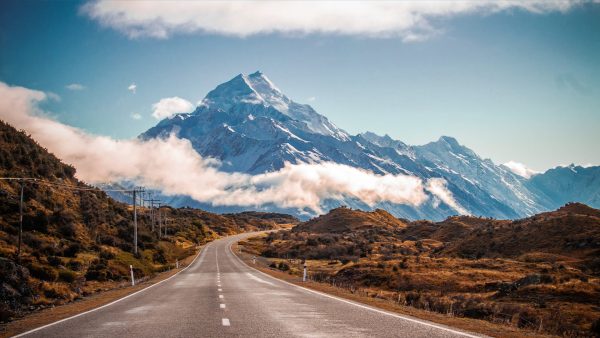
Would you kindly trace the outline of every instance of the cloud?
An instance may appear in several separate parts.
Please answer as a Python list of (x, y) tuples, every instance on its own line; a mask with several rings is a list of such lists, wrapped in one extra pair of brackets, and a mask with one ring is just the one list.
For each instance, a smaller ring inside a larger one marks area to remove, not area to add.
[(316, 101), (316, 97), (314, 96), (310, 96), (312, 97), (308, 97), (307, 100), (308, 102), (312, 102)]
[(418, 206), (429, 199), (427, 191), (460, 212), (464, 211), (454, 200), (450, 192), (445, 189), (445, 181), (441, 179), (428, 180), (426, 185), (420, 178), (406, 175), (377, 175), (369, 171), (334, 163), (308, 164), (287, 164), (278, 171), (255, 175), (219, 171), (220, 164), (217, 160), (200, 156), (193, 148), (190, 142), (172, 135), (165, 139), (139, 140), (118, 140), (103, 136), (93, 135), (51, 119), (37, 104), (49, 98), (46, 93), (21, 87), (13, 87), (0, 82), (0, 118), (20, 129), (26, 130), (37, 141), (67, 163), (72, 164), (77, 170), (77, 177), (92, 184), (129, 180), (152, 189), (157, 189), (168, 195), (188, 195), (198, 201), (216, 205), (255, 206), (272, 204), (282, 207), (321, 212), (321, 202), (327, 199), (356, 198), (371, 206), (386, 201), (394, 203)]
[(140, 120), (142, 119), (142, 115), (138, 113), (132, 113), (131, 116), (132, 119), (136, 120)]
[(159, 120), (170, 117), (176, 114), (192, 112), (194, 109), (194, 105), (190, 102), (186, 100), (179, 97), (171, 97), (169, 98), (164, 98), (159, 101), (153, 105), (153, 111), (152, 116)]
[(399, 37), (408, 42), (423, 40), (442, 31), (434, 25), (436, 20), (460, 15), (477, 14), (487, 14), (517, 9), (533, 13), (564, 12), (583, 1), (545, 0), (535, 0), (523, 1), (514, 0), (500, 1), (491, 0), (469, 1), (289, 1), (270, 0), (262, 1), (170, 1), (166, 2), (154, 1), (121, 1), (99, 0), (89, 2), (81, 7), (81, 12), (106, 27), (110, 27), (132, 38), (144, 37), (165, 38), (177, 33), (198, 33), (243, 37), (259, 34), (281, 33), (286, 35), (323, 34), (349, 35), (375, 37)]
[(534, 175), (539, 173), (539, 171), (536, 171), (527, 167), (525, 164), (514, 161), (509, 161), (509, 162), (502, 164), (515, 174), (521, 176), (525, 178), (529, 178)]
[(137, 85), (134, 83), (133, 83), (129, 85), (127, 89), (133, 93), (134, 94), (135, 94), (137, 89)]
[(427, 181), (425, 189), (435, 196), (437, 198), (458, 212), (462, 215), (469, 215), (470, 213), (457, 202), (454, 198), (452, 193), (448, 190), (446, 184), (448, 183), (442, 178), (432, 178)]
[(80, 91), (85, 89), (86, 87), (81, 84), (77, 83), (73, 83), (65, 86), (68, 90), (75, 91)]

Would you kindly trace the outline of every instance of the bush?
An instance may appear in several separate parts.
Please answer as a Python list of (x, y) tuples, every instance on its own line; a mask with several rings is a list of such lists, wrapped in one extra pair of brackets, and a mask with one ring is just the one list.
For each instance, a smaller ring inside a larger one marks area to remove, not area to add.
[(54, 280), (55, 282), (58, 277), (58, 273), (53, 269), (47, 266), (41, 265), (37, 263), (33, 263), (29, 266), (29, 270), (32, 276), (41, 280), (49, 281), (53, 282)]
[(42, 246), (42, 241), (33, 234), (28, 232), (23, 232), (22, 238), (23, 242), (24, 243), (33, 249), (38, 249)]
[(81, 262), (76, 260), (71, 260), (71, 261), (67, 263), (67, 267), (72, 270), (77, 271), (81, 271), (83, 266)]
[(58, 228), (58, 232), (62, 235), (68, 238), (72, 238), (75, 236), (76, 232), (76, 231), (75, 227), (73, 223), (67, 223), (62, 225)]
[(59, 279), (63, 281), (68, 283), (72, 283), (76, 279), (77, 275), (74, 271), (68, 270), (60, 270), (59, 273)]
[(592, 336), (599, 337), (600, 337), (600, 319), (598, 319), (592, 324), (591, 328), (591, 332)]
[(115, 257), (115, 256), (112, 252), (106, 251), (101, 251), (99, 257), (103, 260), (107, 260), (114, 259)]
[(54, 256), (48, 256), (47, 259), (48, 263), (53, 266), (58, 266), (62, 264), (62, 259), (61, 261), (60, 257)]
[(110, 246), (116, 246), (118, 241), (115, 237), (108, 235), (102, 235), (98, 237), (97, 241), (98, 243)]
[(78, 254), (77, 253), (81, 251), (81, 245), (78, 243), (72, 243), (64, 250), (63, 255), (66, 257), (74, 257)]

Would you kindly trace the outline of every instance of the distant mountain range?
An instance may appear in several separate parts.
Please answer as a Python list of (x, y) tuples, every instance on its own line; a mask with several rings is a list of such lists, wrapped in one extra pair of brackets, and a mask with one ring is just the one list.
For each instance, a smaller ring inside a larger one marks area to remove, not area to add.
[[(190, 141), (197, 152), (203, 156), (220, 159), (223, 171), (256, 174), (279, 170), (286, 164), (334, 162), (368, 170), (378, 174), (409, 174), (423, 179), (444, 178), (458, 205), (452, 206), (433, 198), (418, 207), (399, 204), (382, 203), (375, 206), (389, 211), (396, 216), (412, 219), (428, 219), (439, 220), (464, 210), (473, 215), (514, 219), (557, 208), (570, 201), (579, 201), (594, 207), (600, 207), (600, 167), (583, 167), (577, 166), (559, 167), (527, 179), (514, 173), (507, 167), (482, 158), (452, 137), (443, 136), (439, 140), (420, 146), (411, 146), (390, 137), (367, 132), (353, 136), (339, 128), (308, 105), (294, 102), (284, 94), (260, 71), (249, 75), (241, 74), (211, 90), (192, 113), (178, 114), (163, 120), (139, 136), (143, 139), (166, 137), (173, 133)], [(247, 208), (217, 207), (197, 202), (186, 196), (161, 196), (173, 206), (189, 205), (220, 212), (241, 210)], [(322, 201), (324, 211), (344, 204), (355, 208), (370, 209), (367, 205), (355, 199)], [(303, 211), (278, 208), (269, 204), (261, 209), (272, 211), (283, 211), (302, 216)]]

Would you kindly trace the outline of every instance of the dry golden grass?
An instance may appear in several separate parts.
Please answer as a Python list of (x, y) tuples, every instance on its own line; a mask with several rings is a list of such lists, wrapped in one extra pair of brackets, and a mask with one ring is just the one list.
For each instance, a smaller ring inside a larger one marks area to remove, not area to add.
[[(600, 211), (578, 204), (570, 204), (558, 210), (517, 221), (502, 221), (462, 216), (435, 223), (424, 221), (404, 223), (395, 229), (389, 223), (364, 225), (373, 221), (372, 214), (343, 208), (334, 210), (335, 217), (322, 216), (292, 229), (246, 241), (243, 245), (246, 251), (267, 257), (272, 268), (285, 270), (287, 274), (300, 276), (302, 259), (306, 259), (312, 280), (360, 296), (381, 298), (401, 305), (457, 317), (478, 319), (530, 332), (568, 336), (597, 336), (600, 322)], [(352, 217), (357, 218), (357, 226), (340, 222), (353, 222)], [(334, 221), (335, 225), (329, 226), (326, 221)]]

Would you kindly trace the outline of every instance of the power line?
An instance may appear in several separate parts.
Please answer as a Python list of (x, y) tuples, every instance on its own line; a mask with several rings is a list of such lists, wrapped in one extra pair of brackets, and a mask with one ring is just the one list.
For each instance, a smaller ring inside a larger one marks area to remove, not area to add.
[[(20, 262), (21, 247), (22, 239), (23, 217), (24, 191), (24, 186), (26, 182), (41, 185), (65, 188), (75, 191), (101, 191), (120, 192), (131, 193), (132, 195), (133, 212), (134, 232), (134, 253), (138, 254), (138, 238), (137, 215), (137, 202), (138, 198), (137, 194), (145, 191), (144, 187), (136, 187), (132, 189), (105, 189), (75, 186), (59, 182), (53, 182), (41, 179), (26, 177), (0, 177), (0, 180), (7, 181), (18, 181), (20, 185), (19, 219), (19, 231), (17, 249), (17, 261)], [(160, 217), (159, 219), (159, 227), (160, 225)], [(159, 238), (160, 236), (160, 228), (159, 230)], [(159, 218), (160, 216), (160, 210), (159, 212)]]

